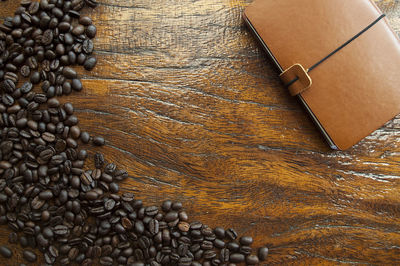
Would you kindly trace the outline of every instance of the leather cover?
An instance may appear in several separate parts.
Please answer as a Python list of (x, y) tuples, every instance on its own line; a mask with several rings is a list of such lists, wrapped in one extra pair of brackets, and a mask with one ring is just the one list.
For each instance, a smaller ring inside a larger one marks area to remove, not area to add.
[[(331, 140), (339, 149), (344, 150), (349, 148), (380, 127), (400, 112), (400, 40), (390, 27), (385, 17), (355, 40), (318, 66), (309, 75), (312, 80), (312, 86), (298, 95), (327, 138)], [(306, 69), (310, 67), (350, 39), (374, 21), (382, 14), (372, 0), (256, 0), (245, 10), (244, 17), (249, 25), (262, 40), (281, 71), (285, 70), (296, 64), (300, 64)]]

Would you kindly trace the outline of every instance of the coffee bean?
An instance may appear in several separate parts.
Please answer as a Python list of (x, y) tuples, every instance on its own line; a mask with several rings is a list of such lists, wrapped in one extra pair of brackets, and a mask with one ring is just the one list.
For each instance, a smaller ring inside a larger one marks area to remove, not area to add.
[(174, 211), (172, 211), (168, 212), (165, 216), (165, 221), (167, 222), (171, 222), (177, 219), (178, 219), (178, 213)]
[(149, 230), (152, 235), (154, 235), (158, 233), (159, 231), (159, 221), (155, 219), (152, 219), (149, 223)]
[(85, 132), (81, 132), (80, 138), (83, 143), (88, 143), (90, 139), (90, 137), (89, 133)]
[(44, 191), (39, 194), (39, 198), (43, 200), (51, 200), (49, 199), (53, 198), (53, 194), (51, 190), (46, 190)]
[(84, 41), (82, 45), (82, 50), (87, 54), (91, 54), (93, 52), (94, 46), (92, 41), (87, 39), (87, 40)]
[(245, 245), (248, 246), (252, 244), (253, 242), (253, 238), (249, 236), (245, 236), (241, 237), (239, 241), (241, 245)]
[(93, 69), (96, 65), (97, 63), (97, 59), (94, 57), (89, 57), (84, 61), (83, 65), (85, 69), (89, 71)]
[(77, 74), (75, 70), (69, 67), (64, 67), (63, 70), (63, 74), (66, 78), (71, 79), (75, 79), (77, 76)]
[(42, 40), (41, 40), (43, 45), (48, 45), (52, 43), (53, 39), (53, 31), (50, 29), (46, 30), (43, 34)]
[(56, 7), (55, 7), (53, 8), (52, 9), (52, 13), (55, 17), (60, 18), (64, 15), (63, 11), (60, 9)]
[(31, 262), (35, 262), (37, 259), (37, 257), (35, 253), (29, 250), (24, 250), (23, 253), (23, 257), (26, 261)]
[(60, 33), (64, 33), (69, 31), (71, 29), (71, 25), (70, 23), (66, 21), (63, 21), (58, 24), (58, 28), (60, 32)]
[(95, 167), (98, 169), (102, 168), (104, 164), (104, 158), (103, 154), (98, 153), (97, 152), (94, 156)]
[(76, 53), (78, 54), (77, 59), (76, 58), (78, 64), (81, 65), (83, 65), (85, 62), (87, 57), (86, 54), (79, 52), (81, 53)]
[(55, 225), (53, 232), (57, 235), (61, 236), (65, 236), (65, 235), (69, 234), (69, 230), (68, 227), (67, 227), (63, 225), (57, 225), (56, 227)]
[(108, 256), (104, 256), (106, 257), (101, 257), (99, 261), (100, 265), (108, 266), (112, 266), (114, 262), (112, 258)]
[(56, 139), (55, 135), (49, 132), (44, 132), (42, 135), (42, 139), (46, 141), (47, 142), (54, 142)]
[[(56, 54), (60, 56), (60, 55), (64, 55), (65, 51), (65, 48), (63, 44), (59, 43), (59, 45), (58, 43), (55, 49)], [(57, 69), (53, 67), (52, 69), (55, 70), (53, 69)]]
[(3, 257), (7, 258), (11, 258), (13, 254), (11, 250), (12, 249), (10, 249), (6, 246), (0, 246), (0, 253)]
[(25, 59), (24, 55), (22, 54), (20, 54), (13, 59), (13, 64), (17, 66), (18, 66), (24, 63)]
[(90, 17), (86, 16), (81, 16), (79, 19), (79, 23), (85, 26), (88, 26), (92, 24), (92, 21)]
[(255, 255), (250, 255), (246, 257), (246, 263), (249, 265), (257, 265), (259, 262), (259, 258)]
[(33, 84), (38, 84), (40, 82), (41, 78), (40, 73), (38, 71), (34, 71), (31, 75), (30, 80)]
[(115, 206), (115, 201), (113, 199), (109, 199), (107, 200), (106, 200), (104, 204), (105, 210), (109, 211), (113, 209)]
[(90, 38), (92, 39), (93, 38), (96, 36), (97, 30), (96, 26), (93, 25), (89, 25), (86, 29), (86, 35)]
[(98, 198), (98, 194), (94, 191), (90, 191), (86, 193), (86, 199), (91, 200), (96, 200)]
[(72, 79), (71, 85), (73, 90), (74, 89), (76, 91), (81, 91), (83, 88), (83, 86), (80, 80), (78, 79)]
[(81, 134), (80, 128), (77, 126), (72, 126), (70, 129), (70, 133), (72, 138), (77, 139), (80, 137), (80, 132)]
[(266, 247), (262, 247), (258, 249), (258, 257), (260, 261), (265, 261), (267, 258), (269, 251), (270, 250)]
[(235, 240), (237, 238), (237, 234), (235, 230), (231, 228), (227, 229), (229, 230), (226, 230), (225, 234), (227, 238), (231, 240)]
[(248, 246), (241, 246), (239, 250), (240, 252), (241, 253), (245, 255), (250, 255), (252, 252), (252, 248)]
[(240, 263), (245, 261), (245, 256), (242, 254), (238, 253), (234, 253), (230, 255), (230, 261), (234, 263)]
[(180, 222), (178, 225), (179, 230), (183, 232), (188, 232), (190, 228), (190, 225), (186, 222)]
[(151, 207), (147, 207), (145, 210), (146, 215), (151, 216), (155, 216), (158, 212), (158, 207), (156, 206), (150, 206)]
[(103, 146), (105, 143), (105, 141), (103, 137), (97, 136), (93, 138), (93, 144), (97, 146)]
[(66, 33), (64, 36), (64, 43), (67, 45), (72, 45), (74, 42), (74, 38), (72, 34), (70, 33)]
[(183, 206), (181, 202), (174, 202), (172, 205), (172, 209), (176, 211), (178, 211), (182, 210)]
[(47, 227), (43, 229), (43, 236), (48, 239), (51, 239), (54, 235), (54, 234), (51, 228)]
[(240, 247), (238, 243), (234, 242), (230, 242), (226, 244), (226, 247), (230, 250), (234, 252), (239, 251)]
[(122, 200), (128, 202), (132, 202), (134, 199), (134, 194), (129, 192), (126, 192), (122, 194)]
[(5, 94), (4, 94), (1, 99), (2, 99), (2, 101), (6, 106), (10, 106), (14, 104), (14, 99), (11, 95)]
[(32, 200), (31, 205), (32, 209), (37, 210), (41, 208), (45, 203), (46, 202), (38, 197), (40, 196), (37, 196)]
[(166, 200), (168, 201), (164, 201), (162, 204), (162, 209), (164, 212), (168, 212), (172, 207), (172, 201)]

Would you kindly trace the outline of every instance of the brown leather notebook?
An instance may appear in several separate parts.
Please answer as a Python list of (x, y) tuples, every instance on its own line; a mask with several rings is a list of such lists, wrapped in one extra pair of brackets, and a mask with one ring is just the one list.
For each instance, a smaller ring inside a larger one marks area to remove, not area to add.
[(333, 149), (345, 150), (357, 143), (390, 120), (400, 112), (400, 41), (397, 35), (390, 27), (386, 18), (372, 1), (365, 0), (256, 0), (244, 11), (244, 19), (280, 71), (280, 77), (291, 95), (298, 97)]

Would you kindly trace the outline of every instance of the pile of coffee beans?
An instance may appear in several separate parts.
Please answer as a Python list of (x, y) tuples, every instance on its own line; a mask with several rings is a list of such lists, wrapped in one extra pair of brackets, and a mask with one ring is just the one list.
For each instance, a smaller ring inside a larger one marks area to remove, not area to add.
[[(253, 266), (266, 259), (269, 250), (265, 247), (260, 248), (255, 256), (251, 247), (253, 239), (247, 236), (239, 238), (234, 229), (211, 228), (200, 222), (191, 222), (181, 203), (166, 201), (160, 206), (146, 206), (130, 192), (120, 193), (118, 183), (128, 177), (127, 172), (118, 168), (114, 163), (106, 162), (102, 154), (96, 153), (94, 157), (94, 169), (86, 170), (87, 150), (80, 148), (88, 143), (99, 146), (106, 144), (104, 138), (80, 131), (72, 103), (61, 104), (55, 97), (81, 91), (84, 87), (72, 66), (78, 64), (89, 70), (93, 69), (97, 62), (93, 54), (93, 39), (96, 34), (96, 28), (89, 17), (80, 15), (80, 10), (86, 6), (93, 8), (98, 4), (93, 0), (45, 0), (37, 1), (23, 0), (13, 17), (7, 17), (0, 27), (0, 222), (12, 229), (8, 239), (11, 244), (19, 243), (24, 249), (21, 254), (26, 263), (38, 263), (37, 251), (42, 252), (44, 265), (152, 265), (234, 265), (238, 262)], [(10, 259), (14, 254), (8, 246), (0, 246), (0, 255)]]

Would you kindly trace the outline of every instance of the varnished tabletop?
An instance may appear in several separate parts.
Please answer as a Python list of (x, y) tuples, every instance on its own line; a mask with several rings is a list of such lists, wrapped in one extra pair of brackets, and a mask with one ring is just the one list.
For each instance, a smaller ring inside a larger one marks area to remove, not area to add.
[[(393, 120), (350, 150), (342, 152), (330, 150), (298, 102), (290, 97), (279, 81), (276, 72), (242, 21), (242, 10), (252, 1), (230, 0), (155, 0), (101, 0), (97, 9), (84, 12), (91, 16), (98, 29), (95, 45), (98, 62), (97, 67), (91, 72), (78, 69), (86, 89), (61, 99), (73, 103), (78, 110), (81, 128), (107, 139), (107, 145), (100, 149), (108, 160), (127, 170), (132, 177), (124, 182), (123, 189), (132, 191), (147, 204), (159, 203), (166, 198), (183, 202), (192, 220), (199, 220), (211, 226), (235, 227), (240, 234), (252, 235), (255, 239), (254, 247), (266, 245), (270, 248), (269, 264), (331, 264), (352, 263), (389, 265), (400, 263), (400, 116)], [(394, 29), (400, 33), (400, 2), (396, 0), (382, 0), (377, 3), (387, 14)], [(0, 2), (0, 14), (2, 18), (12, 14), (20, 1)], [(1, 244), (7, 242), (8, 232), (4, 225), (0, 231)], [(21, 251), (18, 247), (14, 252), (18, 256)], [(23, 260), (15, 259), (15, 265)]]

